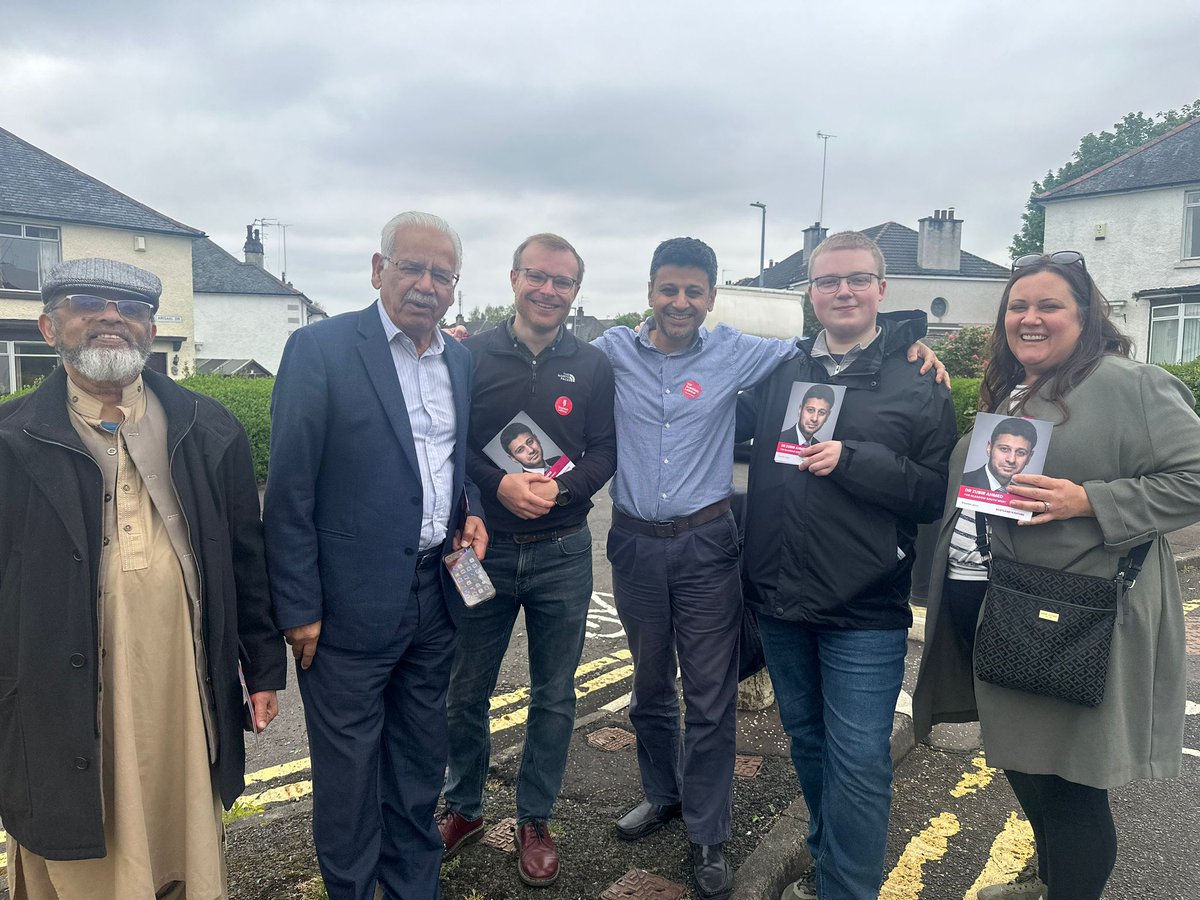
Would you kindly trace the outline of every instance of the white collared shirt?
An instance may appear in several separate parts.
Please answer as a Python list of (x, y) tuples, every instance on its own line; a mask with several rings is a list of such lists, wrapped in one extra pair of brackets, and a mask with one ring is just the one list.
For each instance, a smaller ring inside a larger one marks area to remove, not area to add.
[(440, 329), (434, 328), (430, 346), (418, 356), (415, 345), (391, 320), (381, 301), (376, 302), (391, 353), (409, 417), (423, 489), (422, 520), (419, 549), (423, 551), (439, 545), (446, 539), (452, 499), (456, 421), (454, 398), (449, 372), (444, 356), (445, 345)]

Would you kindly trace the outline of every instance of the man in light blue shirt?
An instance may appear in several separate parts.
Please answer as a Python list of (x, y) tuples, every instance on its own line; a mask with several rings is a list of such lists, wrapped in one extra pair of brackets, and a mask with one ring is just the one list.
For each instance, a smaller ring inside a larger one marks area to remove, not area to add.
[[(695, 895), (703, 900), (726, 898), (732, 893), (733, 875), (722, 846), (730, 834), (731, 794), (735, 746), (738, 645), (742, 616), (737, 529), (731, 511), (734, 420), (738, 393), (768, 376), (780, 362), (796, 355), (796, 341), (755, 337), (722, 324), (710, 331), (701, 325), (715, 302), (717, 265), (713, 249), (694, 238), (674, 238), (661, 243), (652, 257), (648, 295), (652, 314), (638, 334), (625, 327), (612, 328), (593, 343), (607, 354), (614, 370), (618, 464), (612, 487), (613, 519), (607, 546), (617, 606), (636, 666), (629, 716), (637, 734), (638, 761), (646, 799), (619, 819), (616, 832), (627, 840), (640, 840), (682, 814), (688, 830)], [(687, 728), (681, 744), (678, 697), (675, 690), (676, 656), (682, 676)]]
[[(649, 299), (653, 314), (638, 334), (626, 328), (612, 328), (594, 343), (608, 355), (615, 374), (618, 465), (612, 488), (614, 511), (608, 546), (617, 605), (636, 664), (630, 717), (638, 736), (638, 760), (646, 799), (617, 822), (618, 835), (633, 841), (646, 836), (682, 813), (688, 829), (695, 891), (701, 899), (729, 897), (733, 873), (722, 851), (729, 834), (736, 719), (737, 647), (741, 618), (737, 531), (731, 511), (734, 415), (738, 391), (759, 381), (795, 352), (795, 342), (754, 337), (721, 324), (711, 332), (701, 326), (715, 299), (716, 257), (706, 243), (681, 237), (661, 243), (652, 259)], [(675, 686), (677, 651), (688, 717), (681, 764), (678, 701)]]

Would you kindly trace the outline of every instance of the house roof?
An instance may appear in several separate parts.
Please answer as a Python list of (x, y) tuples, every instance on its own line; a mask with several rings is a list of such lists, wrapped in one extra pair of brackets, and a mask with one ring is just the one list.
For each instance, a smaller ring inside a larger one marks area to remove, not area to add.
[(1173, 286), (1145, 289), (1134, 292), (1134, 297), (1139, 298), (1151, 299), (1159, 297), (1176, 295), (1200, 293), (1200, 283), (1195, 285), (1177, 286)]
[(193, 242), (192, 262), (193, 274), (193, 291), (199, 293), (255, 294), (268, 295), (304, 295), (299, 291), (286, 284), (264, 269), (256, 265), (240, 261), (209, 239), (201, 238)]
[(197, 374), (206, 375), (241, 376), (254, 377), (270, 377), (272, 373), (254, 359), (196, 358)]
[(27, 217), (45, 220), (105, 226), (122, 229), (196, 237), (204, 233), (163, 215), (19, 138), (0, 127), (0, 215)]
[(1053, 201), (1082, 196), (1140, 190), (1200, 182), (1200, 115), (1162, 135), (1083, 175), (1037, 196), (1038, 202)]
[[(917, 263), (918, 232), (901, 224), (891, 221), (863, 230), (863, 233), (877, 243), (886, 258), (888, 276), (923, 276), (1007, 279), (1011, 273), (1008, 269), (965, 251), (961, 251), (960, 268), (957, 272), (931, 271), (920, 268)], [(781, 289), (808, 279), (807, 266), (801, 249), (764, 271), (763, 287)], [(755, 286), (758, 281), (757, 276), (738, 281), (740, 285)]]

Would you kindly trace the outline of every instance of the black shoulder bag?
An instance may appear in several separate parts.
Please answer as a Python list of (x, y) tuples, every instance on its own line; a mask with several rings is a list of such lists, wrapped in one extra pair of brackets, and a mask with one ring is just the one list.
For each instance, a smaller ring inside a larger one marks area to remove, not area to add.
[[(976, 635), (974, 665), (977, 678), (1002, 687), (1042, 695), (1093, 708), (1103, 702), (1114, 625), (1122, 623), (1130, 591), (1153, 543), (1149, 540), (1121, 559), (1116, 576), (1110, 579), (1072, 573), (991, 557), (989, 583)], [(988, 546), (983, 513), (975, 512), (978, 543), (986, 557)]]

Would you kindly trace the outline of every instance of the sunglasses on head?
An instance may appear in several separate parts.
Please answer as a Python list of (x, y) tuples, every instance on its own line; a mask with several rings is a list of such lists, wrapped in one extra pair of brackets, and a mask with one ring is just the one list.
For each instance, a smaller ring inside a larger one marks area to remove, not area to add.
[(1015, 259), (1012, 264), (1012, 270), (1014, 271), (1046, 261), (1066, 266), (1078, 263), (1086, 270), (1083, 253), (1073, 250), (1065, 250), (1047, 254), (1028, 254)]
[(81, 315), (97, 315), (103, 312), (110, 303), (114, 305), (119, 315), (124, 319), (148, 323), (154, 316), (154, 306), (148, 302), (130, 299), (116, 300), (88, 294), (71, 294), (64, 296), (56, 306), (67, 305), (73, 313)]

